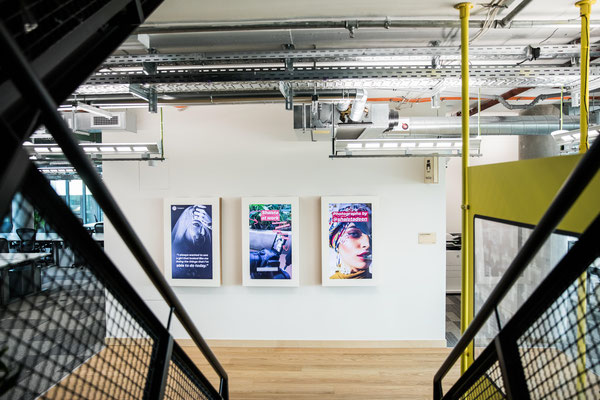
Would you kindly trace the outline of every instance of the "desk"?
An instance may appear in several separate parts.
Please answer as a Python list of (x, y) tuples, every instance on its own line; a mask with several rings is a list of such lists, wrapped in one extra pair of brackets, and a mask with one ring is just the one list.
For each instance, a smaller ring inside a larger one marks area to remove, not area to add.
[[(63, 238), (57, 233), (37, 233), (35, 240), (37, 242), (64, 242)], [(13, 242), (22, 241), (16, 233), (0, 233), (0, 238), (6, 238), (9, 242)], [(92, 233), (91, 235), (92, 239), (98, 242), (104, 242), (104, 233)]]
[[(29, 288), (33, 293), (41, 284), (41, 278), (38, 270), (35, 266), (35, 261), (50, 255), (49, 253), (0, 253), (0, 304), (7, 304), (9, 300), (10, 296), (9, 274), (8, 273), (10, 269), (29, 264), (33, 264), (31, 270), (31, 275), (29, 278)], [(22, 286), (25, 282), (21, 281), (20, 283)], [(28, 292), (27, 290), (23, 290), (24, 294)]]
[[(51, 252), (53, 256), (53, 261), (55, 265), (61, 265), (61, 256), (59, 256), (59, 250), (65, 247), (63, 238), (57, 233), (36, 233), (35, 243), (45, 244), (51, 247)], [(13, 233), (0, 233), (0, 238), (4, 238), (14, 245), (14, 242), (20, 242), (20, 238), (16, 233), (12, 232)], [(102, 247), (104, 242), (104, 233), (92, 233), (90, 237)]]

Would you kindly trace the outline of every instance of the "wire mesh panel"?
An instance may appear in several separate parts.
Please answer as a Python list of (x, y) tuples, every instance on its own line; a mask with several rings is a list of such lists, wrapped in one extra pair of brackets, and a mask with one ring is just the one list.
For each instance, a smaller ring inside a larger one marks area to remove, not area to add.
[(198, 382), (194, 377), (194, 373), (187, 368), (182, 358), (175, 351), (170, 362), (166, 389), (164, 398), (169, 400), (206, 399), (206, 400), (214, 398), (201, 382)]
[(498, 362), (495, 362), (474, 384), (458, 398), (462, 400), (497, 400), (506, 398), (500, 367)]
[(597, 267), (600, 263), (596, 260), (596, 265), (590, 266), (584, 276), (572, 283), (548, 309), (519, 337), (518, 344), (529, 390), (533, 399), (600, 398), (600, 325), (600, 311), (599, 307), (600, 295), (600, 281)]
[(0, 388), (0, 399), (31, 399), (41, 396), (48, 399), (79, 398), (138, 399), (143, 397), (149, 372), (153, 362), (153, 346), (156, 339), (140, 320), (139, 316), (123, 303), (123, 293), (115, 293), (114, 288), (98, 275), (86, 259), (49, 225), (29, 201), (18, 194), (13, 200), (11, 213), (4, 220), (0, 237)]
[(83, 21), (104, 6), (109, 3), (109, 0), (32, 0), (10, 1), (0, 1), (3, 10), (1, 18), (26, 55), (32, 60), (66, 34), (78, 26)]

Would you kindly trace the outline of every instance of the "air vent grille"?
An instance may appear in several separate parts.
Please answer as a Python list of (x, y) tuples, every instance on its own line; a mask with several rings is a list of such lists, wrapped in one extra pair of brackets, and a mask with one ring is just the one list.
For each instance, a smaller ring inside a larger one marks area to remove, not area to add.
[(108, 118), (100, 116), (94, 116), (93, 119), (93, 126), (95, 127), (108, 126), (119, 126), (120, 124), (120, 119), (118, 115), (115, 115), (114, 117)]

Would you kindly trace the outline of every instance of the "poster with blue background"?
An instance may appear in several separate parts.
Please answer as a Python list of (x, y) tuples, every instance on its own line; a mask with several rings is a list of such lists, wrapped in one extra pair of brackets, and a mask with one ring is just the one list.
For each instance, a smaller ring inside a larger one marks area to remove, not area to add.
[(213, 279), (212, 212), (212, 204), (197, 204), (195, 205), (171, 205), (171, 263), (172, 279)]

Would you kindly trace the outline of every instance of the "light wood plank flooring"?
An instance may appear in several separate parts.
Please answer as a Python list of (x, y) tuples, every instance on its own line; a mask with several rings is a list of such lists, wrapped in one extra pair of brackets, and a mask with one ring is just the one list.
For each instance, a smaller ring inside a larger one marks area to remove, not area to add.
[[(365, 349), (299, 348), (239, 348), (224, 347), (213, 349), (230, 377), (230, 399), (431, 399), (433, 376), (452, 349)], [(205, 372), (210, 370), (199, 351), (192, 347), (184, 347), (192, 360)], [(444, 382), (444, 389), (449, 388), (459, 375), (458, 364)], [(205, 374), (218, 389), (218, 380), (215, 374)]]
[[(408, 399), (415, 400), (432, 398), (432, 386), (433, 376), (451, 350), (446, 348), (429, 349), (421, 348), (386, 349), (374, 348), (363, 349), (327, 348), (215, 347), (214, 352), (229, 375), (230, 399)], [(42, 397), (46, 399), (141, 399), (145, 380), (145, 367), (150, 359), (150, 347), (144, 341), (135, 345), (110, 345), (66, 377)], [(219, 379), (196, 347), (182, 346), (190, 357), (217, 389), (219, 386)], [(458, 377), (458, 365), (443, 383), (447, 390)], [(191, 400), (192, 396), (187, 395), (182, 398)]]

